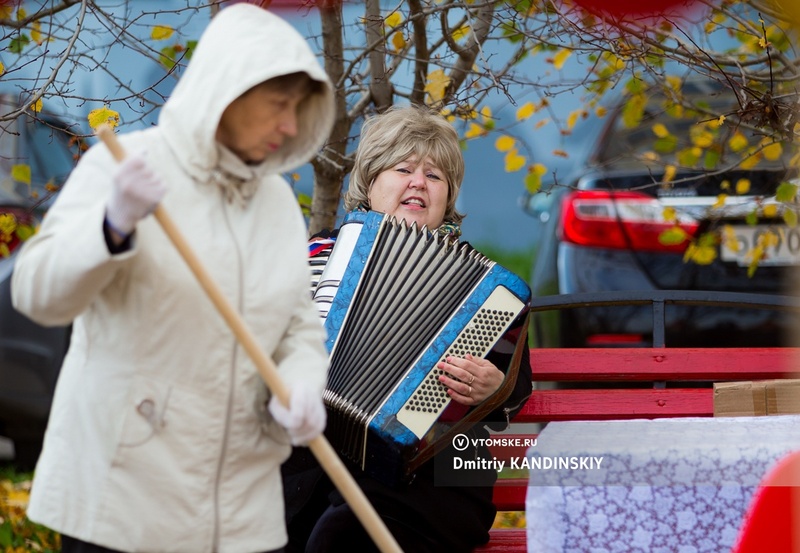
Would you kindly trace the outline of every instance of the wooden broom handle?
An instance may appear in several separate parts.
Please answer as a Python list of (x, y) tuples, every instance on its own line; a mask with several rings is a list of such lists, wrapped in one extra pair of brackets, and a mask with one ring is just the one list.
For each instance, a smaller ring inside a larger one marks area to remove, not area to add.
[[(158, 205), (152, 213), (229, 326), (237, 339), (252, 359), (265, 383), (284, 405), (289, 405), (289, 391), (281, 379), (271, 358), (261, 349), (252, 332), (210, 276), (171, 218), (162, 206)], [(324, 436), (320, 435), (309, 442), (309, 447), (331, 480), (337, 487), (375, 543), (383, 553), (402, 553), (402, 550), (349, 472)], [(125, 152), (110, 126), (103, 124), (98, 127), (96, 133), (109, 150), (116, 161), (121, 162), (126, 157)]]

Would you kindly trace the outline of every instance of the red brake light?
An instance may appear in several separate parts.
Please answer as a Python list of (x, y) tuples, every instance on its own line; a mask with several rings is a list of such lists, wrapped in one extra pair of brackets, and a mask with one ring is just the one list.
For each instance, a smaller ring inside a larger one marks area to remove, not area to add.
[(688, 245), (688, 239), (679, 244), (664, 244), (658, 239), (662, 233), (679, 225), (691, 238), (698, 229), (698, 222), (686, 216), (680, 216), (677, 222), (664, 220), (664, 205), (657, 199), (642, 193), (629, 191), (608, 191), (592, 190), (572, 192), (565, 197), (562, 207), (562, 219), (561, 236), (564, 241), (580, 245), (616, 249), (663, 252), (668, 251), (682, 253)]

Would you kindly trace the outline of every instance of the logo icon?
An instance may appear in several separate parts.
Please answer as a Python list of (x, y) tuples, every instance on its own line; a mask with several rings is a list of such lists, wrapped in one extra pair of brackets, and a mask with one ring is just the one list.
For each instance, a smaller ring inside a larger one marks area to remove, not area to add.
[(459, 434), (453, 437), (452, 443), (455, 450), (460, 451), (464, 451), (469, 445), (469, 438), (464, 434)]

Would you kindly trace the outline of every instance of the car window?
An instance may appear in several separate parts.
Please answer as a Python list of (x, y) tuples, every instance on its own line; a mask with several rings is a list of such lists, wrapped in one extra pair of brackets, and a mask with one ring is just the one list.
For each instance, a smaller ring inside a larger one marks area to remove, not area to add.
[[(66, 130), (66, 126), (58, 120), (22, 118), (18, 121), (18, 132), (12, 137), (16, 143), (13, 149), (14, 155), (2, 161), (2, 185), (0, 185), (0, 203), (20, 205), (42, 211), (49, 207), (55, 196), (55, 192), (63, 183), (75, 165), (78, 152), (78, 141)], [(30, 183), (20, 181), (11, 175), (15, 166), (26, 167), (30, 169)]]

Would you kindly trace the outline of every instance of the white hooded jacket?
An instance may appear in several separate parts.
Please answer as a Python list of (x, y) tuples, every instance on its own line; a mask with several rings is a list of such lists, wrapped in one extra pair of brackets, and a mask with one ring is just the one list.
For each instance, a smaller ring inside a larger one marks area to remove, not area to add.
[[(120, 551), (250, 553), (280, 548), (286, 541), (279, 467), (290, 451), (289, 438), (264, 409), (267, 394), (255, 367), (152, 216), (138, 223), (130, 251), (111, 255), (101, 232), (115, 164), (104, 146), (94, 146), (79, 162), (36, 235), (24, 245), (15, 267), (11, 291), (16, 308), (45, 326), (73, 323), (72, 342), (60, 375), (43, 449), (35, 475), (28, 514), (31, 519), (73, 537)], [(302, 36), (280, 18), (252, 5), (237, 4), (220, 11), (203, 34), (186, 71), (161, 113), (158, 126), (119, 137), (126, 151), (143, 151), (168, 188), (162, 203), (227, 298), (235, 305), (289, 386), (299, 382), (323, 390), (327, 363), (323, 330), (308, 295), (306, 228), (292, 190), (277, 174), (304, 163), (321, 147), (334, 121), (332, 85)], [(325, 89), (299, 107), (298, 133), (262, 164), (250, 167), (215, 142), (215, 132), (225, 107), (249, 88), (272, 77), (304, 71)]]

